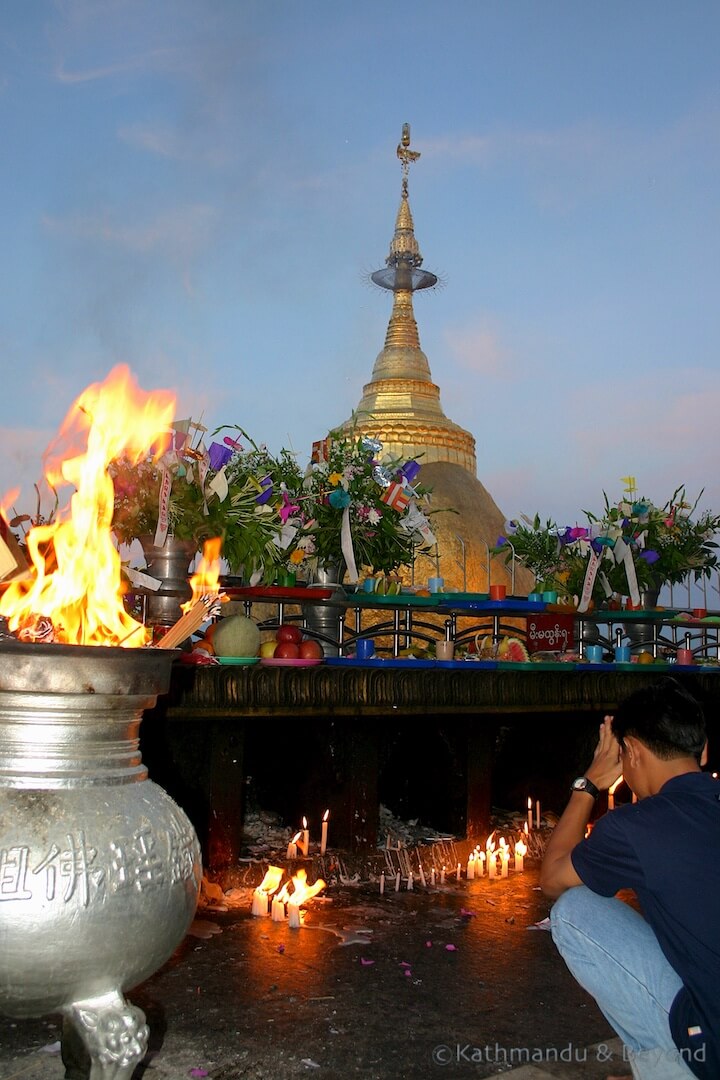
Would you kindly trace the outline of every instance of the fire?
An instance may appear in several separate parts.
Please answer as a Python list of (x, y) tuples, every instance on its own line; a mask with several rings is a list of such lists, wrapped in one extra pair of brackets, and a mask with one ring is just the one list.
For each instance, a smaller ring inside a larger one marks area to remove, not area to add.
[[(198, 600), (204, 597), (219, 597), (220, 553), (222, 545), (222, 538), (213, 538), (205, 541), (203, 547), (203, 553), (197, 569), (190, 579), (190, 585), (192, 589), (192, 598), (182, 605), (182, 610), (186, 612), (190, 611)], [(227, 596), (223, 594), (219, 599), (228, 600)]]
[(74, 402), (54, 443), (45, 454), (45, 475), (52, 488), (69, 483), (76, 488), (68, 504), (51, 524), (34, 526), (25, 538), (34, 574), (31, 579), (11, 583), (0, 602), (0, 613), (8, 619), (10, 630), (34, 639), (38, 625), (51, 623), (55, 640), (66, 644), (144, 646), (150, 635), (143, 625), (127, 614), (123, 605), (120, 560), (111, 532), (114, 492), (107, 465), (122, 453), (135, 462), (155, 446), (159, 456), (165, 447), (176, 404), (170, 391), (143, 392), (126, 365), (119, 365), (111, 371), (104, 382), (91, 385)]
[(300, 907), (327, 887), (324, 880), (319, 879), (311, 886), (307, 886), (307, 875), (305, 870), (301, 868), (292, 878), (293, 892), (287, 897), (288, 915), (288, 927), (298, 929), (301, 924)]

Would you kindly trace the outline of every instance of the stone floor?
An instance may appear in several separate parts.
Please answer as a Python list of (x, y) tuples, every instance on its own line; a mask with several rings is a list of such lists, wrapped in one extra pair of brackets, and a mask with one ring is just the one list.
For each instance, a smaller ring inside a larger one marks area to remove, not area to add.
[[(333, 886), (309, 904), (304, 925), (298, 930), (250, 914), (251, 888), (237, 888), (226, 897), (225, 910), (205, 909), (166, 966), (127, 996), (146, 1012), (151, 1031), (149, 1051), (132, 1080), (178, 1080), (195, 1077), (223, 1080), (284, 1080), (306, 1075), (328, 1080), (360, 1076), (375, 1080), (460, 1080), (512, 1073), (513, 1080), (600, 1079), (631, 1072), (622, 1059), (622, 1047), (592, 1001), (578, 988), (557, 955), (549, 933), (533, 926), (547, 917), (550, 903), (539, 892), (537, 866), (497, 882), (484, 879), (427, 889), (379, 892), (376, 882)], [(0, 1080), (62, 1080), (58, 1017), (0, 1022)]]

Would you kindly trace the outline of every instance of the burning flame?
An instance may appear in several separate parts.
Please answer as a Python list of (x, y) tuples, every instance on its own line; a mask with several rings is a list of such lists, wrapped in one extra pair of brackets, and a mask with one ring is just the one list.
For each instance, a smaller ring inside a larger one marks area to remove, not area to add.
[(514, 850), (516, 856), (524, 857), (527, 853), (527, 845), (521, 840), (519, 840), (515, 843)]
[(311, 886), (307, 886), (307, 875), (305, 870), (301, 867), (292, 878), (293, 891), (288, 897), (288, 901), (291, 905), (299, 907), (317, 895), (327, 886), (324, 880), (319, 879)]
[[(192, 589), (192, 598), (182, 605), (182, 611), (187, 612), (203, 597), (219, 597), (220, 555), (222, 544), (222, 537), (205, 540), (203, 547), (203, 553), (197, 569), (190, 579), (190, 585)], [(227, 600), (228, 596), (222, 595), (221, 600)]]
[(267, 871), (261, 883), (257, 886), (257, 890), (270, 894), (274, 893), (278, 888), (284, 872), (282, 868), (273, 866), (269, 866)]
[(55, 640), (66, 644), (143, 646), (150, 636), (148, 631), (125, 611), (119, 556), (111, 531), (115, 493), (107, 465), (123, 453), (135, 462), (155, 446), (159, 456), (164, 450), (176, 404), (170, 391), (142, 392), (126, 365), (114, 367), (104, 382), (91, 385), (75, 400), (54, 442), (45, 454), (45, 475), (52, 488), (68, 483), (76, 487), (69, 504), (51, 524), (34, 526), (25, 538), (34, 573), (31, 579), (12, 582), (0, 601), (0, 613), (8, 619), (10, 630), (32, 639), (39, 621), (51, 622)]

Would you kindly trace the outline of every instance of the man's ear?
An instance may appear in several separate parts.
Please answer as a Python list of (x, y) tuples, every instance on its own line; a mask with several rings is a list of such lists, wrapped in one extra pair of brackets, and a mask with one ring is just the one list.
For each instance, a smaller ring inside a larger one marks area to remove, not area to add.
[(700, 763), (701, 766), (706, 766), (708, 759), (708, 745), (707, 741), (706, 741), (701, 754)]
[(637, 766), (643, 748), (641, 743), (633, 736), (626, 736), (624, 740), (624, 748), (631, 766)]

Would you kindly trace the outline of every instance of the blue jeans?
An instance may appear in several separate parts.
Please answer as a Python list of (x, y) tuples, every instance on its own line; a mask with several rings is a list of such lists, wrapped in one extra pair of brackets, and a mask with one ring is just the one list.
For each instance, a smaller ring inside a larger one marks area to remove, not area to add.
[(618, 899), (601, 897), (582, 885), (569, 889), (558, 898), (551, 911), (551, 929), (554, 942), (577, 982), (594, 997), (600, 1009), (625, 1044), (635, 1080), (687, 1080), (694, 1076), (680, 1056), (672, 1038), (668, 1020), (670, 1008), (682, 982), (663, 954), (652, 929), (638, 913)]

